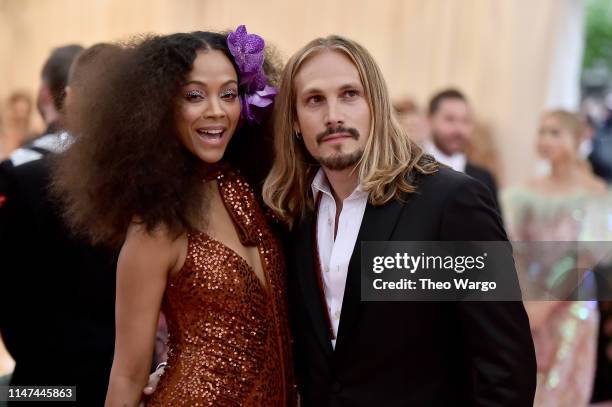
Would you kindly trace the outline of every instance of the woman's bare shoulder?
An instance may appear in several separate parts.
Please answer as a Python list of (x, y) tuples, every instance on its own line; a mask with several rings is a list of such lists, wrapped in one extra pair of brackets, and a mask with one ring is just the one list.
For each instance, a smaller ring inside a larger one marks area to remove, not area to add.
[(604, 195), (608, 193), (608, 189), (607, 185), (603, 180), (592, 174), (588, 173), (583, 177), (582, 186), (585, 191), (590, 194), (595, 195)]
[(133, 258), (137, 261), (152, 262), (162, 265), (163, 264), (168, 271), (175, 269), (177, 264), (184, 256), (186, 250), (187, 242), (186, 234), (182, 234), (178, 236), (174, 234), (166, 227), (162, 225), (150, 229), (136, 218), (128, 228), (125, 241), (122, 250), (122, 255), (127, 255)]

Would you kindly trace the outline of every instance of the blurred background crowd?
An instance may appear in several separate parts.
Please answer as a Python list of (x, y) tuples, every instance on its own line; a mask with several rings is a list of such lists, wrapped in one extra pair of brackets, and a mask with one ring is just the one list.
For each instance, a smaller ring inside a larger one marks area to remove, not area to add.
[[(0, 160), (16, 165), (56, 152), (56, 142), (64, 135), (61, 122), (72, 63), (85, 48), (99, 42), (112, 42), (147, 32), (164, 33), (209, 29), (225, 30), (243, 23), (264, 37), (285, 58), (312, 38), (334, 33), (356, 39), (373, 53), (383, 70), (394, 101), (395, 113), (411, 138), (442, 163), (482, 181), (496, 195), (510, 239), (520, 241), (612, 241), (612, 201), (609, 190), (612, 179), (612, 3), (608, 0), (389, 0), (374, 2), (366, 0), (267, 1), (263, 2), (206, 0), (88, 0), (0, 0), (0, 141)], [(527, 305), (538, 356), (538, 406), (612, 405), (612, 302), (600, 297), (600, 301), (572, 301)], [(112, 326), (112, 289), (90, 306), (105, 327)], [(6, 383), (18, 358), (0, 345), (0, 375)], [(6, 284), (5, 273), (28, 272), (6, 267), (5, 254), (0, 247), (0, 297), (13, 288)], [(101, 360), (112, 358), (112, 332), (101, 336)], [(53, 354), (38, 362), (46, 369), (59, 362)], [(30, 342), (34, 345), (54, 333), (46, 331)], [(11, 304), (3, 302), (0, 313), (10, 313)], [(100, 288), (113, 285), (112, 276)], [(160, 344), (158, 360), (163, 359), (163, 348)], [(53, 303), (54, 295), (44, 297)]]

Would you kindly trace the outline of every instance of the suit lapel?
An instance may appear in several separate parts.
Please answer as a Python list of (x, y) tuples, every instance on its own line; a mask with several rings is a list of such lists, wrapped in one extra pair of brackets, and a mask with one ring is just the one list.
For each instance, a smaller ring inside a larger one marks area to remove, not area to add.
[(361, 246), (362, 242), (374, 241), (385, 241), (389, 240), (396, 226), (400, 214), (404, 206), (404, 203), (394, 198), (392, 201), (382, 206), (377, 206), (367, 205), (352, 255), (350, 260), (342, 307), (337, 340), (334, 355), (338, 355), (344, 348), (350, 332), (359, 315), (359, 310), (361, 306)]
[(325, 317), (326, 308), (322, 302), (320, 291), (315, 270), (313, 245), (314, 240), (312, 224), (313, 218), (311, 213), (300, 225), (296, 231), (293, 239), (295, 247), (295, 265), (297, 268), (298, 280), (302, 293), (305, 307), (307, 310), (314, 328), (315, 333), (326, 353), (330, 356), (333, 350), (329, 338), (329, 332)]

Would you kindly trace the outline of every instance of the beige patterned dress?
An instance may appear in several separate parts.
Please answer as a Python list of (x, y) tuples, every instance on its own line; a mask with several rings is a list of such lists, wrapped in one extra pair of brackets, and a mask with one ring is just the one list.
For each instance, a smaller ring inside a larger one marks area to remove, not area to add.
[[(538, 366), (538, 381), (534, 407), (583, 407), (589, 404), (595, 371), (597, 338), (599, 314), (596, 301), (556, 301), (543, 304), (552, 308), (545, 320), (536, 328), (532, 328)], [(511, 240), (523, 245), (527, 242), (579, 242), (612, 240), (612, 195), (598, 196), (582, 193), (560, 196), (546, 195), (525, 187), (514, 187), (503, 191), (501, 202), (507, 229)], [(563, 285), (563, 263), (574, 256), (548, 247), (548, 243), (541, 246), (531, 245), (539, 248), (541, 257), (553, 255), (556, 267), (541, 270), (537, 280), (543, 285)], [(523, 283), (527, 279), (525, 274), (535, 272), (523, 266), (524, 259), (516, 259), (523, 295), (534, 288)]]

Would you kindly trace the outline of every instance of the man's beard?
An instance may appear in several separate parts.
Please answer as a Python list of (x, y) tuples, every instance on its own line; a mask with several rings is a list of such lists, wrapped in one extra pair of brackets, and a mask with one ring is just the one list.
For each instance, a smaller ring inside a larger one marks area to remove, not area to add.
[[(363, 156), (364, 150), (360, 149), (351, 153), (343, 153), (339, 152), (327, 157), (314, 157), (322, 166), (334, 171), (340, 171), (355, 166)], [(353, 128), (349, 128), (341, 126), (337, 126), (336, 128), (328, 128), (317, 135), (316, 140), (319, 145), (323, 142), (323, 138), (330, 135), (340, 133), (348, 133), (353, 139), (358, 140), (360, 135), (357, 129)], [(340, 150), (340, 146), (335, 147)]]
[[(467, 146), (466, 137), (465, 135), (455, 132), (448, 135), (450, 137), (446, 137), (432, 130), (431, 135), (431, 140), (434, 145), (443, 153), (449, 156), (459, 153), (464, 153)], [(448, 138), (452, 139), (449, 143)]]
[(337, 153), (327, 157), (315, 157), (316, 160), (324, 167), (330, 170), (339, 171), (347, 169), (355, 166), (360, 160), (364, 153), (364, 149), (360, 149), (351, 153)]

